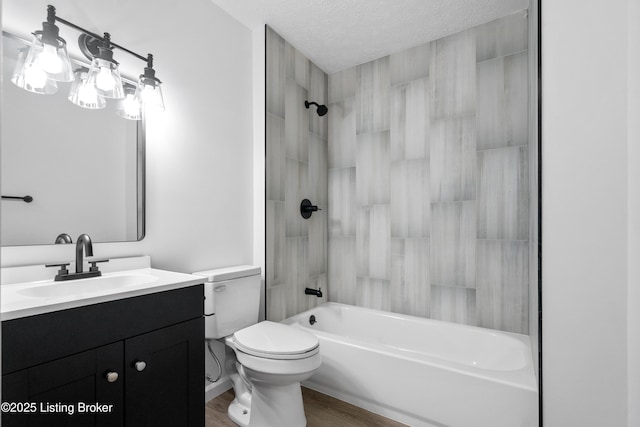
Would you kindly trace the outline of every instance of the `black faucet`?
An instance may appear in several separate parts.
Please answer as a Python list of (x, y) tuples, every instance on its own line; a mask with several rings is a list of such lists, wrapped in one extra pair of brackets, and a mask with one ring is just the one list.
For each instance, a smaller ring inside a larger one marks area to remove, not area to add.
[(56, 237), (55, 244), (65, 244), (72, 243), (72, 240), (69, 234), (65, 233), (61, 233)]
[(88, 234), (82, 234), (77, 238), (76, 249), (76, 273), (83, 273), (83, 247), (87, 257), (93, 257), (93, 249), (91, 240)]
[(305, 288), (305, 294), (308, 295), (314, 295), (318, 297), (318, 298), (322, 297), (322, 293), (320, 288), (316, 289), (309, 288)]
[(60, 269), (55, 277), (54, 281), (61, 281), (95, 277), (102, 276), (96, 263), (107, 262), (109, 260), (92, 260), (88, 262), (91, 264), (89, 271), (83, 273), (83, 252), (88, 257), (93, 257), (93, 249), (90, 237), (86, 234), (82, 234), (77, 238), (76, 249), (76, 273), (69, 273), (66, 267), (70, 264), (69, 263), (53, 264), (47, 264), (46, 267), (60, 267)]

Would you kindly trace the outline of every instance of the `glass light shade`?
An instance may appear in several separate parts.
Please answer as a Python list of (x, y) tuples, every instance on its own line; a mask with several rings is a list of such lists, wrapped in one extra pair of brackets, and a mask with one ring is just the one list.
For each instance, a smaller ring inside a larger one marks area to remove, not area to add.
[(118, 101), (116, 108), (116, 114), (121, 117), (126, 119), (133, 120), (140, 120), (141, 118), (142, 107), (140, 102), (135, 96), (135, 91), (133, 87), (126, 86), (125, 89), (126, 94), (124, 98)]
[(57, 81), (68, 82), (73, 80), (73, 73), (72, 68), (66, 47), (66, 42), (60, 37), (53, 39), (55, 44), (43, 43), (41, 31), (36, 31), (33, 36), (32, 42), (25, 59), (24, 68), (30, 70), (39, 75), (46, 73), (47, 78)]
[(99, 95), (108, 98), (122, 99), (125, 96), (121, 78), (119, 71), (117, 62), (95, 57), (92, 61), (91, 67), (88, 74), (87, 83), (95, 87)]
[(105, 100), (98, 92), (94, 85), (89, 83), (87, 77), (88, 73), (86, 69), (78, 69), (75, 73), (75, 78), (71, 86), (68, 98), (71, 102), (83, 108), (92, 109), (100, 109), (105, 108), (106, 104)]
[(164, 101), (163, 98), (160, 81), (156, 79), (152, 79), (141, 77), (136, 92), (135, 97), (144, 107), (146, 109), (157, 111), (165, 111)]
[(56, 81), (48, 78), (45, 72), (38, 68), (31, 67), (25, 68), (25, 62), (28, 48), (24, 48), (19, 50), (17, 61), (10, 81), (18, 87), (34, 93), (43, 94), (56, 94), (58, 87)]

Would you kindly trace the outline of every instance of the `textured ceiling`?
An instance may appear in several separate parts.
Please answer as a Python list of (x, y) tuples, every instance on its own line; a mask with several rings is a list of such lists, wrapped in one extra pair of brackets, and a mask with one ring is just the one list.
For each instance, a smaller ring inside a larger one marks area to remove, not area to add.
[(210, 0), (242, 23), (252, 29), (267, 24), (321, 68), (329, 74), (411, 47), (424, 43), (529, 7), (528, 0)]

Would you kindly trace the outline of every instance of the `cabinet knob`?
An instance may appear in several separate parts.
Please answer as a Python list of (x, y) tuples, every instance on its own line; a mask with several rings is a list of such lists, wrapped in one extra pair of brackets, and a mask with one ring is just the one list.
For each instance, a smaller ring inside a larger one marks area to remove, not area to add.
[(146, 367), (146, 363), (143, 361), (136, 361), (134, 365), (135, 369), (139, 372), (142, 372)]
[(119, 376), (120, 375), (116, 372), (110, 371), (111, 372), (107, 372), (105, 375), (106, 380), (110, 383), (116, 382), (118, 380)]

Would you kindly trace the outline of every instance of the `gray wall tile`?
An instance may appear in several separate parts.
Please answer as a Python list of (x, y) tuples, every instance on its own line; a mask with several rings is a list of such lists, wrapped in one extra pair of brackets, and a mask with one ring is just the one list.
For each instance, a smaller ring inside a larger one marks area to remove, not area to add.
[(347, 69), (328, 76), (328, 102), (331, 103), (338, 102), (351, 97), (355, 97), (356, 93), (356, 71), (355, 67)]
[(309, 133), (309, 192), (305, 197), (310, 199), (312, 203), (317, 205), (326, 211), (328, 202), (328, 180), (327, 141), (322, 139), (315, 134)]
[[(276, 116), (284, 116), (284, 202), (268, 201), (267, 238), (268, 252), (283, 252), (282, 275), (276, 259), (267, 254), (267, 284), (269, 301), (268, 307), (278, 319), (314, 306), (324, 299), (468, 324), (482, 323), (510, 331), (528, 327), (528, 282), (536, 276), (528, 268), (533, 246), (528, 240), (537, 228), (527, 220), (536, 210), (529, 188), (530, 178), (527, 116), (528, 52), (520, 53), (523, 14), (512, 16), (327, 76), (289, 45), (270, 42), (281, 63), (270, 74), (281, 76), (282, 114), (274, 113), (268, 128), (268, 140), (277, 138)], [(297, 214), (302, 196), (327, 207), (306, 222)], [(306, 99), (329, 105), (329, 114), (322, 119), (302, 106)], [(282, 180), (275, 171), (268, 171), (268, 196), (278, 197), (279, 191), (269, 184)], [(324, 288), (325, 298), (319, 299), (304, 295), (304, 286)], [(276, 105), (271, 88), (267, 89), (267, 106)], [(268, 170), (278, 162), (267, 153)], [(279, 214), (279, 223), (270, 218)], [(522, 255), (522, 244), (529, 255)]]
[(528, 217), (529, 213), (529, 192), (528, 147), (521, 146), (482, 151), (477, 152), (478, 172), (477, 198), (478, 219), (477, 224), (478, 238), (485, 239), (508, 239), (527, 240), (529, 231)]
[(527, 90), (528, 72), (527, 68), (528, 64), (527, 51), (513, 55), (498, 58), (477, 64), (477, 114), (478, 148), (485, 149), (519, 145), (526, 145), (528, 140), (528, 95)]
[(277, 200), (284, 201), (285, 175), (286, 170), (285, 153), (285, 139), (284, 120), (272, 114), (267, 113), (266, 118), (267, 135), (266, 166), (266, 198), (269, 200)]
[(431, 285), (431, 318), (434, 319), (472, 325), (476, 324), (475, 312), (476, 308), (476, 289)]
[(394, 312), (424, 317), (429, 317), (430, 311), (430, 278), (429, 274), (430, 252), (430, 239), (401, 239), (391, 238), (391, 270), (390, 309)]
[(356, 140), (356, 185), (357, 201), (360, 206), (364, 206), (383, 203), (389, 203), (390, 199), (390, 150), (389, 131), (375, 133), (359, 134)]
[(300, 214), (300, 204), (303, 199), (307, 197), (308, 191), (308, 163), (286, 158), (286, 165), (285, 200), (285, 232), (287, 237), (298, 236), (308, 236), (308, 223), (304, 220)]
[(328, 230), (331, 236), (356, 236), (356, 218), (357, 214), (356, 193), (356, 168), (355, 168), (334, 169), (330, 169), (328, 177), (329, 183)]
[(329, 244), (328, 256), (329, 262), (329, 300), (346, 304), (356, 304), (356, 263), (354, 262), (356, 250), (356, 237), (344, 237), (331, 235), (328, 240)]
[[(267, 319), (277, 321), (316, 305), (321, 299), (314, 299), (304, 294), (305, 287), (322, 287), (326, 293), (328, 264), (327, 257), (328, 151), (327, 144), (328, 126), (326, 117), (321, 120), (311, 120), (314, 116), (319, 119), (314, 110), (306, 110), (303, 102), (311, 96), (320, 103), (327, 103), (327, 76), (298, 51), (269, 29), (267, 39), (267, 107), (266, 164), (267, 186), (266, 229), (266, 259)], [(298, 212), (302, 198), (308, 198), (323, 208), (306, 222)], [(352, 196), (355, 202), (355, 176), (354, 172)], [(352, 289), (355, 294), (355, 266)]]
[(511, 55), (504, 58), (505, 93), (508, 94), (505, 98), (505, 103), (507, 111), (505, 115), (508, 124), (507, 131), (507, 139), (514, 142), (515, 144), (519, 143), (524, 145), (528, 145), (528, 113), (529, 105), (528, 82), (528, 55), (526, 51), (522, 53)]
[(390, 123), (391, 157), (394, 161), (398, 160), (428, 158), (429, 154), (429, 124), (430, 110), (429, 83), (427, 78), (422, 78), (408, 83), (393, 87), (391, 91), (391, 116)]
[(431, 204), (431, 245), (432, 249), (430, 253), (431, 279), (432, 284), (473, 288), (475, 284), (476, 240), (476, 211), (475, 201), (453, 202)]
[(528, 333), (528, 252), (528, 241), (523, 241), (477, 240), (477, 265), (476, 304), (477, 322), (479, 326), (519, 333)]
[(390, 84), (389, 56), (360, 65), (356, 67), (356, 92), (355, 96), (356, 106), (356, 130), (357, 134), (389, 130), (390, 124), (390, 102), (389, 104)]
[(356, 227), (356, 258), (358, 276), (389, 280), (390, 278), (390, 258), (391, 248), (390, 225), (390, 214), (389, 205), (376, 205), (372, 206), (358, 208), (358, 213)]
[(266, 62), (266, 111), (284, 119), (285, 112), (285, 83), (286, 79), (285, 72), (285, 63), (284, 59), (285, 53), (285, 41), (276, 33), (271, 28), (267, 27), (266, 44), (267, 55)]
[(308, 252), (308, 237), (286, 237), (285, 245), (286, 249), (286, 257), (288, 261), (287, 267), (285, 273), (286, 283), (289, 288), (286, 297), (286, 313), (287, 317), (291, 316), (299, 312), (304, 310), (304, 289), (309, 285)]
[[(534, 42), (528, 50), (528, 66), (529, 76), (528, 80), (529, 96), (529, 114), (528, 118), (529, 128), (529, 168), (530, 174), (529, 185), (530, 193), (529, 198), (530, 202), (529, 263), (529, 335), (532, 349), (534, 370), (538, 379), (539, 371), (539, 359), (535, 356), (539, 353), (538, 343), (539, 339), (538, 320), (538, 237), (538, 157), (538, 104), (538, 65), (537, 61), (539, 46)], [(529, 39), (535, 41), (538, 37), (538, 30), (537, 25), (529, 25)], [(537, 0), (531, 3), (531, 22), (537, 22)]]
[(365, 277), (358, 277), (357, 282), (356, 301), (356, 305), (380, 310), (389, 311), (390, 309), (390, 300), (389, 295), (390, 281)]
[(435, 62), (432, 66), (434, 70), (431, 76), (434, 94), (434, 118), (437, 119), (445, 117), (458, 116), (474, 113), (475, 109), (476, 69), (475, 37), (473, 30), (467, 30), (435, 41)]
[(351, 97), (328, 105), (328, 132), (329, 134), (328, 141), (329, 168), (333, 168), (356, 167), (355, 151), (356, 141), (356, 122), (355, 97)]
[(431, 54), (431, 43), (426, 43), (416, 47), (397, 52), (390, 55), (390, 81), (391, 85), (395, 85), (408, 82), (429, 76), (429, 69)]
[(537, 371), (539, 362), (535, 356), (538, 352), (538, 340), (537, 340), (539, 332), (538, 327), (538, 307), (539, 303), (538, 298), (538, 259), (538, 249), (537, 245), (529, 241), (529, 273), (527, 286), (528, 290), (528, 320), (529, 330), (524, 333), (528, 333), (533, 340), (532, 345), (532, 351), (534, 355), (534, 366)]
[(475, 117), (471, 115), (464, 116), (437, 120), (432, 123), (430, 162), (431, 186), (431, 202), (475, 200), (476, 172), (476, 144)]
[(295, 80), (297, 84), (306, 90), (309, 90), (309, 72), (310, 62), (307, 58), (285, 40), (284, 55), (286, 78)]
[[(309, 69), (309, 85), (308, 100), (323, 105), (328, 103), (327, 98), (328, 79), (326, 74), (318, 67), (314, 64), (310, 62)], [(323, 139), (327, 139), (328, 135), (328, 116), (326, 115), (321, 117), (316, 112), (315, 106), (313, 106), (308, 110), (310, 119), (310, 131)]]
[(280, 284), (270, 287), (268, 287), (266, 291), (267, 308), (266, 313), (267, 320), (278, 322), (286, 318), (287, 316), (286, 302), (287, 284)]
[(267, 287), (277, 285), (285, 282), (285, 263), (286, 259), (285, 244), (285, 225), (284, 202), (267, 200), (266, 225), (266, 279)]
[(538, 175), (538, 162), (537, 139), (537, 133), (536, 135), (536, 139), (532, 139), (529, 145), (529, 219), (530, 217), (529, 226), (529, 239), (534, 243), (538, 243), (538, 202), (539, 204), (538, 195), (539, 190)]
[(309, 233), (309, 247), (308, 251), (309, 255), (309, 274), (312, 276), (316, 276), (327, 272), (327, 214), (326, 210), (324, 210), (313, 213), (312, 217), (307, 220)]
[(286, 157), (300, 161), (308, 161), (309, 127), (309, 113), (304, 107), (304, 102), (307, 98), (307, 91), (296, 83), (294, 79), (287, 79), (285, 91), (285, 135)]
[(476, 57), (478, 62), (497, 57), (507, 55), (528, 49), (528, 22), (526, 10), (515, 14), (504, 17), (476, 27)]
[(429, 233), (431, 218), (429, 170), (429, 160), (420, 159), (395, 162), (391, 166), (391, 191), (390, 198), (391, 220), (391, 237), (428, 237)]
[(504, 78), (504, 59), (501, 57), (496, 59), (479, 63), (476, 70), (477, 86), (477, 143), (479, 149), (487, 149), (491, 148), (504, 147), (509, 145), (506, 135), (504, 120), (505, 110), (504, 99), (505, 95)]

